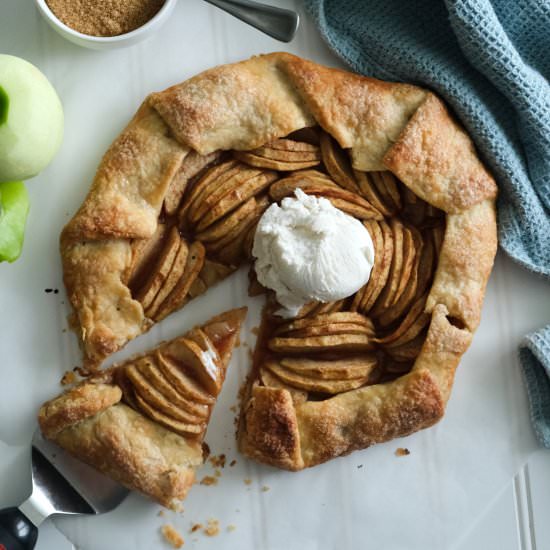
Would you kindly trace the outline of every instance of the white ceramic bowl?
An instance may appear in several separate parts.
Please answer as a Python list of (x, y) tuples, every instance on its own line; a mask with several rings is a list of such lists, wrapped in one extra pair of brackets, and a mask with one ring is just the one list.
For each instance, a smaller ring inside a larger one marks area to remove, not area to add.
[(45, 0), (35, 0), (38, 10), (50, 26), (59, 34), (68, 40), (80, 46), (98, 50), (113, 49), (126, 47), (141, 41), (149, 37), (161, 27), (169, 17), (177, 1), (178, 0), (165, 0), (165, 3), (155, 16), (148, 21), (143, 25), (132, 31), (121, 35), (110, 37), (99, 37), (87, 35), (74, 30), (66, 25), (58, 19), (48, 6)]

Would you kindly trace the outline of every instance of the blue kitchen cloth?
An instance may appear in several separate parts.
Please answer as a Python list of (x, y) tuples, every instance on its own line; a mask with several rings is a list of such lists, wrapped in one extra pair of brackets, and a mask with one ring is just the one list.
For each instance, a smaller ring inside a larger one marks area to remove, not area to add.
[[(358, 72), (389, 80), (411, 82), (428, 87), (444, 97), (473, 137), (480, 154), (494, 175), (499, 185), (498, 213), (500, 245), (514, 260), (535, 273), (550, 279), (550, 87), (547, 80), (550, 76), (550, 0), (303, 0), (329, 46)], [(538, 438), (545, 447), (550, 447), (550, 329), (547, 327), (527, 337), (522, 344), (520, 355), (529, 394), (533, 421)]]

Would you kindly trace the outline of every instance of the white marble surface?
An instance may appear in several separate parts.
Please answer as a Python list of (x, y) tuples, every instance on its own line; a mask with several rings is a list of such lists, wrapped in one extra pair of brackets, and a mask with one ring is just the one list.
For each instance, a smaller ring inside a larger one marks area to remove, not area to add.
[[(288, 474), (257, 466), (237, 456), (232, 439), (232, 412), (236, 390), (247, 369), (247, 348), (239, 349), (207, 437), (214, 451), (237, 457), (238, 465), (224, 471), (219, 487), (195, 487), (182, 515), (156, 516), (159, 508), (135, 494), (116, 512), (106, 517), (61, 521), (57, 523), (83, 550), (161, 547), (158, 526), (170, 520), (184, 533), (192, 522), (215, 517), (222, 521), (222, 535), (212, 539), (199, 535), (185, 535), (187, 548), (360, 548), (515, 549), (550, 548), (550, 490), (550, 455), (537, 449), (528, 420), (526, 398), (515, 352), (520, 335), (548, 321), (550, 306), (549, 286), (500, 255), (490, 282), (481, 325), (472, 346), (462, 362), (445, 419), (434, 429), (353, 455), (300, 474)], [(326, 64), (339, 65), (306, 18), (293, 45), (281, 45), (197, 0), (182, 0), (162, 33), (147, 42), (122, 51), (94, 52), (75, 47), (53, 33), (40, 19), (30, 0), (1, 0), (0, 5), (0, 51), (27, 58), (41, 68), (56, 86), (66, 109), (66, 136), (60, 155), (46, 171), (30, 183), (32, 206), (24, 255), (14, 266), (0, 264), (0, 330), (4, 359), (0, 363), (0, 507), (24, 498), (27, 488), (28, 456), (25, 446), (32, 434), (36, 405), (56, 392), (62, 372), (79, 363), (78, 349), (72, 336), (66, 330), (66, 312), (57, 248), (59, 230), (83, 198), (102, 153), (148, 92), (166, 87), (215, 64), (239, 60), (253, 54), (284, 49)], [(237, 277), (172, 317), (154, 331), (134, 342), (121, 356), (150, 347), (159, 339), (173, 336), (224, 307), (245, 301), (245, 281)], [(63, 550), (71, 546), (49, 522), (37, 547)], [(245, 341), (254, 344), (250, 329), (257, 322), (258, 301), (247, 323)], [(410, 448), (411, 456), (398, 459), (392, 453), (398, 445)], [(60, 294), (44, 294), (44, 288), (60, 288)], [(230, 522), (238, 527), (232, 534), (224, 531)], [(249, 477), (254, 481), (249, 487), (242, 482)]]

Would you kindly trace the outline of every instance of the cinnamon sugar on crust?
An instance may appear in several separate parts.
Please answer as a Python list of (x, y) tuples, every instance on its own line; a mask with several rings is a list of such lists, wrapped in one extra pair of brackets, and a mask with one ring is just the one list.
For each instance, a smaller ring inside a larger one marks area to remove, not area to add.
[(184, 545), (184, 539), (180, 534), (171, 524), (166, 524), (161, 527), (161, 533), (166, 541), (173, 547), (179, 549)]

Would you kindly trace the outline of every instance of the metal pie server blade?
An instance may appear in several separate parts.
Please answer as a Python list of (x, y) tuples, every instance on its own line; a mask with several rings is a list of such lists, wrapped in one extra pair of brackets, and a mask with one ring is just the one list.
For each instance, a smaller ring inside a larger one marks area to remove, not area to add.
[(38, 534), (37, 528), (46, 518), (53, 514), (98, 514), (110, 511), (117, 507), (128, 494), (128, 490), (84, 463), (74, 458), (57, 446), (43, 437), (39, 429), (34, 432), (32, 443), (32, 495), (17, 508), (0, 509), (0, 549), (3, 545), (8, 550), (20, 550), (33, 548)]

